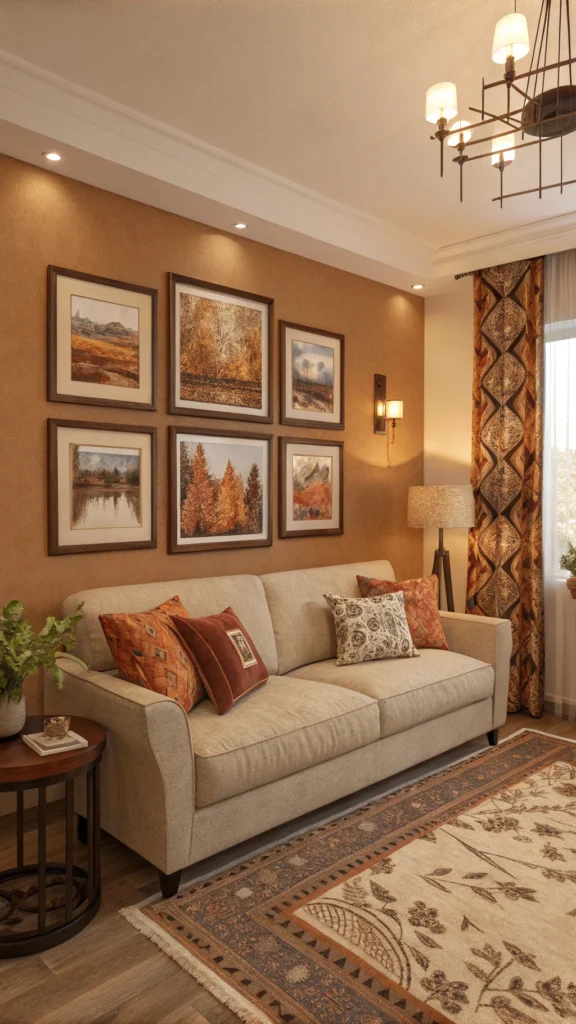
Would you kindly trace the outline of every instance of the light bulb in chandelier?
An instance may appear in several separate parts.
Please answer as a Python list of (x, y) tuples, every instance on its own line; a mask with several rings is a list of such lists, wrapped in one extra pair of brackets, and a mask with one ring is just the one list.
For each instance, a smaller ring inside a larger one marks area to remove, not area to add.
[(519, 60), (527, 55), (530, 49), (528, 27), (526, 17), (522, 14), (514, 12), (505, 16), (498, 21), (495, 30), (492, 49), (492, 61), (503, 66), (509, 57)]
[(515, 158), (515, 135), (512, 133), (492, 139), (492, 154), (491, 159), (492, 165), (500, 168), (512, 162)]
[(450, 127), (450, 132), (459, 132), (456, 134), (452, 134), (446, 139), (447, 145), (454, 148), (461, 144), (465, 144), (469, 142), (472, 136), (472, 132), (470, 129), (470, 122), (465, 120), (461, 120), (453, 123)]

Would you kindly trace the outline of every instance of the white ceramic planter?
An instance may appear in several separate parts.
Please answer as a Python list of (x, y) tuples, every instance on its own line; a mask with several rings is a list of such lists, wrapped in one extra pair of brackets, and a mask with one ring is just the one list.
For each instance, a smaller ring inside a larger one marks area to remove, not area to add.
[(26, 703), (24, 695), (18, 703), (10, 699), (5, 694), (0, 697), (0, 738), (4, 738), (12, 736), (18, 733), (24, 726), (26, 715)]

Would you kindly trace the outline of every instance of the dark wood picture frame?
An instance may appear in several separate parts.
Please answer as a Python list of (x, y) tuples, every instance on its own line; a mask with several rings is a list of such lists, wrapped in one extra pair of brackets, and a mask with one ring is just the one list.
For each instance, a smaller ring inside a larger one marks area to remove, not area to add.
[[(47, 269), (48, 277), (48, 311), (47, 315), (48, 331), (47, 392), (48, 401), (55, 402), (122, 408), (146, 411), (157, 411), (157, 325), (158, 291), (155, 289), (50, 265)], [(57, 285), (58, 277), (66, 277), (77, 280), (149, 296), (151, 301), (151, 401), (144, 403), (134, 401), (77, 395), (58, 392), (57, 310)]]
[[(279, 320), (280, 344), (280, 424), (286, 425), (325, 430), (330, 429), (343, 431), (345, 423), (345, 335), (335, 332), (311, 327), (287, 321)], [(339, 340), (340, 346), (340, 387), (339, 391), (340, 413), (340, 418), (338, 422), (326, 422), (320, 419), (311, 419), (304, 417), (290, 416), (286, 414), (286, 402), (292, 386), (292, 379), (288, 380), (286, 372), (287, 350), (287, 333), (290, 329), (304, 332), (326, 338)]]
[[(269, 547), (273, 544), (272, 525), (273, 521), (272, 508), (273, 493), (272, 482), (273, 460), (273, 435), (240, 431), (231, 431), (183, 426), (169, 426), (170, 499), (170, 512), (168, 548), (170, 554), (183, 554), (201, 551), (226, 550), (241, 548), (260, 547)], [(217, 437), (244, 440), (256, 440), (265, 442), (267, 447), (267, 515), (263, 524), (266, 528), (267, 538), (257, 540), (235, 540), (233, 536), (226, 540), (215, 540), (211, 542), (191, 542), (184, 545), (180, 543), (178, 538), (179, 532), (180, 510), (178, 506), (178, 487), (177, 438), (183, 434), (209, 438)]]
[[(171, 414), (199, 418), (212, 418), (269, 424), (273, 423), (273, 376), (274, 300), (271, 298), (173, 273), (169, 273), (169, 321), (170, 355), (169, 392), (168, 409)], [(268, 306), (268, 337), (266, 346), (268, 362), (267, 380), (268, 402), (268, 409), (265, 415), (243, 412), (241, 407), (230, 407), (230, 412), (222, 410), (213, 410), (201, 408), (183, 408), (177, 404), (176, 397), (176, 317), (175, 313), (176, 287), (179, 284), (206, 289), (225, 295), (251, 300)]]
[[(279, 538), (284, 539), (343, 535), (344, 531), (344, 468), (343, 463), (344, 441), (327, 440), (316, 438), (307, 438), (280, 436), (278, 440), (279, 444)], [(338, 457), (339, 477), (339, 496), (338, 509), (339, 527), (324, 529), (293, 530), (289, 529), (286, 519), (286, 501), (287, 489), (286, 485), (288, 469), (287, 460), (287, 447), (289, 443), (303, 446), (310, 445), (316, 447), (324, 445), (328, 448), (337, 448), (339, 453)]]
[[(48, 555), (56, 555), (152, 548), (157, 548), (157, 431), (155, 427), (148, 426), (52, 419), (48, 420)], [(151, 462), (150, 468), (151, 486), (150, 500), (151, 504), (150, 527), (151, 536), (149, 540), (116, 542), (97, 544), (59, 545), (58, 473), (58, 451), (57, 447), (58, 429), (62, 428), (83, 429), (143, 434), (151, 436), (150, 454)]]

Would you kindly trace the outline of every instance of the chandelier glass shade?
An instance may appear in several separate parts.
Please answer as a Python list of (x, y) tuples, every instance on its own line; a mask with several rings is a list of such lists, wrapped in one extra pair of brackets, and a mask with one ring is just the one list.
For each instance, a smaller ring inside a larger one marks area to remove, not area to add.
[[(528, 70), (517, 71), (516, 63), (531, 54), (527, 18), (515, 10), (501, 18), (496, 25), (492, 47), (492, 60), (504, 69), (502, 79), (487, 83), (483, 80), (481, 106), (468, 108), (481, 118), (473, 123), (462, 119), (449, 123), (458, 113), (457, 92), (455, 83), (441, 82), (429, 88), (426, 95), (426, 120), (436, 125), (436, 131), (432, 137), (440, 143), (440, 174), (444, 172), (444, 144), (456, 151), (452, 159), (459, 168), (460, 198), (462, 202), (464, 168), (471, 161), (489, 158), (493, 166), (500, 171), (500, 191), (494, 199), (502, 205), (504, 200), (520, 195), (538, 194), (540, 198), (546, 190), (559, 188), (561, 193), (566, 185), (576, 184), (576, 178), (567, 181), (564, 174), (563, 137), (576, 130), (576, 80), (573, 84), (573, 69), (576, 59), (571, 56), (571, 0), (541, 0), (540, 12)], [(522, 150), (537, 146), (538, 179), (534, 187), (508, 193), (504, 193), (503, 172)], [(542, 145), (551, 140), (559, 140), (558, 180), (548, 183), (543, 179)]]

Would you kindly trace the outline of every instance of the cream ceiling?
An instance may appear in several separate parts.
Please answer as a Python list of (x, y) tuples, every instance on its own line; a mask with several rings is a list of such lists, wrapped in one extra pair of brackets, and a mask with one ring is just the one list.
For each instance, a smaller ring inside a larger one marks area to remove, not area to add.
[[(511, 0), (177, 0), (0, 0), (0, 45), (3, 50), (278, 175), (405, 232), (435, 250), (527, 224), (564, 216), (576, 210), (576, 188), (512, 200), (502, 209), (490, 200), (498, 188), (498, 174), (486, 160), (468, 167), (464, 204), (458, 202), (456, 168), (450, 165), (443, 181), (439, 180), (436, 149), (423, 115), (425, 87), (443, 78), (458, 84), (460, 115), (473, 120), (467, 105), (480, 103), (479, 81), (498, 77), (501, 71), (489, 58), (495, 20), (512, 9)], [(536, 147), (506, 171), (507, 185), (517, 190), (535, 185)], [(572, 136), (565, 147), (565, 166), (570, 177), (576, 177), (576, 140)], [(534, 34), (540, 0), (518, 0)], [(550, 142), (544, 172), (554, 174), (558, 146)]]

